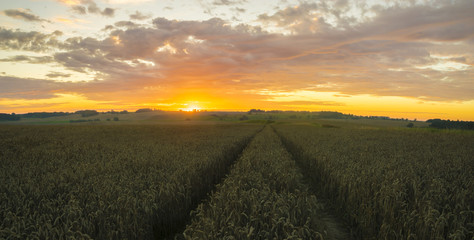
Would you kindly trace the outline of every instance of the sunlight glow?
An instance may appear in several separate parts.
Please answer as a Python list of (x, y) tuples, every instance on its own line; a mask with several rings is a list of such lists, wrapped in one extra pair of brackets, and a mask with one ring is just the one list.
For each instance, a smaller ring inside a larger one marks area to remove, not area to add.
[(447, 72), (454, 71), (460, 71), (467, 70), (471, 67), (470, 65), (452, 61), (446, 61), (444, 62), (440, 62), (435, 64), (423, 66), (419, 66), (416, 68), (421, 69), (430, 69), (438, 71), (443, 71)]
[(121, 40), (119, 36), (113, 36), (111, 37), (114, 42), (116, 45), (120, 45), (121, 44)]
[(185, 42), (188, 43), (195, 44), (199, 44), (204, 42), (204, 40), (198, 39), (195, 37), (196, 36), (190, 35)]
[(422, 69), (430, 69), (438, 71), (452, 72), (453, 71), (462, 71), (467, 70), (471, 68), (471, 65), (461, 62), (455, 59), (463, 58), (463, 56), (451, 55), (443, 55), (431, 54), (430, 57), (436, 61), (438, 61), (435, 63), (430, 65), (418, 66), (415, 68)]
[(179, 108), (180, 111), (189, 112), (198, 112), (202, 110), (202, 108), (198, 103), (200, 102), (195, 101), (187, 103), (181, 105), (185, 107)]
[(153, 61), (149, 61), (141, 59), (136, 59), (132, 60), (126, 60), (122, 61), (133, 67), (140, 66), (138, 65), (143, 65), (147, 67), (155, 67), (156, 65)]
[(173, 47), (168, 43), (164, 43), (166, 44), (162, 46), (157, 49), (157, 52), (167, 52), (171, 54), (175, 54), (177, 53), (177, 49)]
[(182, 108), (179, 110), (187, 112), (192, 112), (201, 111), (201, 108), (195, 105), (191, 105), (185, 108)]

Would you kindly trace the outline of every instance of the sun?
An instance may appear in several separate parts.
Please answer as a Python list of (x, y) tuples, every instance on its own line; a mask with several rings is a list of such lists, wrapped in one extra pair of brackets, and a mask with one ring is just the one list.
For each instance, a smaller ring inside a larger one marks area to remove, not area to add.
[(202, 110), (202, 108), (196, 104), (184, 104), (185, 106), (184, 108), (180, 108), (181, 111), (190, 112), (198, 112)]

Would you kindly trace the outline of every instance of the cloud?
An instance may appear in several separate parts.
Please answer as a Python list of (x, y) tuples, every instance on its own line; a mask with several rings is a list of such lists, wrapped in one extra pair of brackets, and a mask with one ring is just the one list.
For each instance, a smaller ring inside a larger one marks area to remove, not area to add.
[(115, 9), (111, 8), (104, 8), (104, 10), (102, 10), (98, 7), (96, 3), (92, 1), (87, 1), (87, 9), (89, 13), (97, 14), (108, 17), (113, 17), (115, 13)]
[(140, 3), (154, 1), (152, 0), (107, 0), (105, 1), (111, 4), (135, 4)]
[(144, 14), (139, 11), (137, 11), (134, 13), (129, 15), (130, 19), (133, 20), (144, 20), (148, 19), (152, 17), (151, 14)]
[(227, 6), (241, 4), (247, 2), (247, 0), (215, 0), (213, 3), (213, 5), (222, 6), (222, 5)]
[(71, 10), (75, 13), (78, 14), (83, 15), (87, 14), (87, 10), (85, 6), (77, 5), (73, 5), (75, 6), (71, 6)]
[[(46, 81), (37, 86), (39, 90), (50, 94), (54, 89), (81, 93), (96, 98), (105, 98), (98, 93), (103, 89), (113, 91), (127, 91), (131, 95), (138, 92), (155, 96), (157, 92), (145, 92), (151, 86), (161, 86), (155, 89), (168, 89), (178, 86), (183, 89), (212, 88), (212, 92), (246, 92), (263, 101), (271, 96), (270, 92), (294, 92), (298, 90), (314, 92), (334, 92), (344, 95), (368, 94), (380, 96), (401, 96), (423, 100), (444, 101), (466, 101), (473, 100), (474, 87), (472, 81), (474, 58), (472, 27), (474, 6), (467, 0), (441, 6), (419, 5), (395, 5), (384, 8), (364, 6), (363, 11), (371, 11), (371, 17), (357, 20), (355, 24), (350, 22), (351, 17), (336, 8), (348, 9), (353, 7), (351, 1), (337, 1), (334, 5), (314, 4), (305, 4), (277, 10), (273, 13), (260, 15), (261, 27), (242, 24), (233, 26), (224, 20), (217, 18), (201, 21), (185, 21), (155, 18), (150, 25), (137, 24), (131, 21), (120, 21), (106, 27), (106, 37), (72, 37), (62, 41), (58, 40), (58, 33), (25, 32), (0, 28), (0, 48), (5, 49), (34, 51), (59, 50), (48, 59), (70, 70), (95, 75), (95, 81), (77, 85)], [(338, 104), (319, 100), (309, 102), (299, 100), (284, 104), (303, 105), (325, 105)], [(39, 62), (39, 59), (26, 56), (17, 56), (1, 60), (6, 61)], [(248, 90), (268, 89), (262, 95)], [(102, 11), (88, 6), (87, 12)], [(10, 91), (17, 93), (22, 90), (10, 87)], [(25, 83), (37, 80), (25, 79)], [(141, 16), (138, 11), (131, 15)]]
[(115, 9), (111, 8), (104, 8), (104, 9), (101, 13), (103, 16), (112, 17), (115, 15)]
[(129, 21), (120, 21), (113, 24), (117, 27), (121, 27), (129, 29), (136, 28), (140, 27), (142, 25)]
[(233, 8), (232, 10), (238, 13), (245, 13), (246, 11), (246, 9), (237, 7)]
[(294, 33), (302, 33), (302, 34), (314, 32), (317, 30), (317, 26), (322, 24), (317, 22), (318, 20), (318, 16), (316, 12), (318, 5), (314, 3), (304, 3), (294, 7), (288, 7), (282, 10), (278, 11), (272, 15), (262, 14), (258, 16), (258, 20), (266, 24), (273, 24), (278, 27), (289, 30)]
[(27, 9), (7, 9), (9, 10), (4, 10), (3, 13), (4, 14), (9, 17), (26, 21), (33, 22), (39, 22), (48, 21), (48, 20), (40, 18), (40, 17), (31, 13), (31, 10)]
[(0, 98), (21, 99), (45, 99), (54, 97), (54, 92), (63, 89), (62, 84), (57, 82), (39, 79), (31, 79), (19, 78), (7, 76), (0, 76), (0, 84), (3, 88), (0, 88)]
[(57, 38), (61, 36), (63, 32), (55, 31), (49, 34), (40, 33), (35, 31), (25, 32), (18, 30), (13, 30), (7, 29), (0, 27), (0, 49), (22, 50), (38, 52), (45, 51), (58, 48), (62, 48), (64, 46), (62, 44)]
[(114, 17), (116, 9), (107, 7), (102, 10), (98, 6), (93, 0), (75, 0), (73, 1), (61, 0), (59, 1), (69, 5), (72, 12), (80, 15), (84, 15), (88, 13), (101, 15), (107, 17)]
[(52, 78), (56, 78), (60, 77), (63, 78), (67, 78), (71, 76), (71, 74), (67, 74), (58, 72), (51, 72), (45, 76), (48, 76), (46, 77)]
[(49, 63), (53, 62), (53, 57), (49, 56), (31, 56), (19, 55), (15, 55), (17, 56), (7, 57), (9, 58), (0, 59), (0, 62), (23, 62), (35, 64), (42, 64)]

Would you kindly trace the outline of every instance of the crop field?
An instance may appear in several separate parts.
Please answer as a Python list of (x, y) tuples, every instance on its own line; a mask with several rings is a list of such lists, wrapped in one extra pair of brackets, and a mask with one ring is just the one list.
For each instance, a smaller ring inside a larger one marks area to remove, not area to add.
[(233, 122), (214, 124), (138, 124), (0, 125), (0, 239), (474, 239), (474, 133), (467, 131), (426, 131), (422, 129), (381, 128), (328, 122), (262, 122), (258, 124)]
[(360, 238), (367, 239), (472, 239), (474, 232), (474, 136), (471, 132), (448, 131), (432, 132), (419, 130), (411, 131), (396, 129), (389, 130), (329, 128), (311, 128), (303, 126), (278, 125), (274, 126), (285, 144), (318, 191), (320, 196), (334, 201), (340, 215), (350, 222)]
[(106, 239), (150, 239), (163, 237), (176, 229), (187, 217), (189, 213), (223, 175), (253, 135), (259, 130), (262, 126), (237, 125), (233, 126), (65, 126), (1, 127), (0, 132), (0, 183), (0, 239), (24, 239), (31, 238), (48, 239), (83, 238)]

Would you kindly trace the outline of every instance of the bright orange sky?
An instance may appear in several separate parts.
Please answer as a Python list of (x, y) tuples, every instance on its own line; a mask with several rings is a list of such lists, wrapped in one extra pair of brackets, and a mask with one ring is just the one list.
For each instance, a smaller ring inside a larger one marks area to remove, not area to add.
[(1, 2), (0, 7), (0, 112), (74, 111), (83, 109), (112, 110), (133, 110), (146, 107), (167, 110), (192, 109), (247, 111), (252, 108), (271, 110), (337, 111), (359, 115), (372, 115), (425, 120), (431, 118), (474, 120), (474, 49), (472, 45), (474, 38), (474, 2), (469, 0), (441, 1), (370, 1), (358, 5), (355, 1), (288, 1), (198, 0), (194, 1), (112, 0), (20, 0)]

